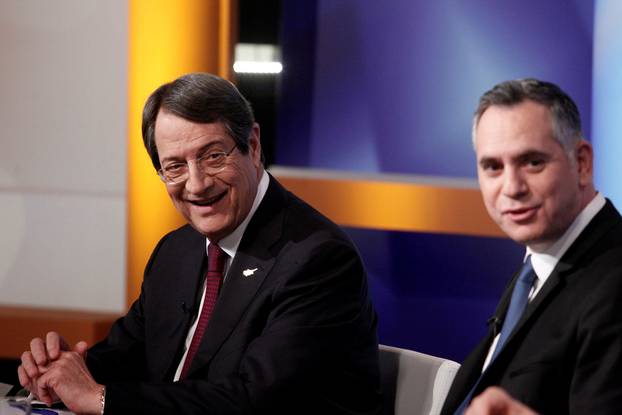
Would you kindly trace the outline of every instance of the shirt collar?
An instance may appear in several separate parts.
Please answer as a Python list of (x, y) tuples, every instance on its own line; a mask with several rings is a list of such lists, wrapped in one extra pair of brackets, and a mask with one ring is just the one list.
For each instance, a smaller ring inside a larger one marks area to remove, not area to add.
[[(250, 221), (264, 197), (267, 191), (269, 184), (269, 177), (266, 171), (264, 169), (262, 176), (258, 185), (256, 195), (250, 210), (246, 217), (232, 233), (221, 239), (218, 243), (219, 247), (229, 256), (229, 262), (234, 258), (243, 235)], [(206, 237), (206, 253), (210, 242)]]
[(598, 193), (579, 214), (560, 238), (548, 248), (541, 252), (535, 252), (527, 246), (525, 257), (531, 255), (532, 264), (538, 280), (538, 288), (542, 287), (557, 265), (558, 262), (586, 227), (596, 215), (604, 206), (606, 202), (602, 194)]

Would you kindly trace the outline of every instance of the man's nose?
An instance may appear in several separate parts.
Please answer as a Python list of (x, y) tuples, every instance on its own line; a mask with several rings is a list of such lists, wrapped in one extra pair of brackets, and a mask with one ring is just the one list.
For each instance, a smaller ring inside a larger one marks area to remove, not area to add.
[(508, 169), (504, 172), (503, 183), (503, 194), (509, 197), (514, 198), (519, 198), (523, 196), (528, 193), (528, 185), (522, 173), (519, 169)]
[(185, 183), (185, 187), (187, 192), (191, 194), (199, 194), (203, 192), (208, 188), (212, 186), (213, 182), (213, 177), (205, 173), (199, 168), (197, 164), (193, 163), (188, 163), (188, 177)]

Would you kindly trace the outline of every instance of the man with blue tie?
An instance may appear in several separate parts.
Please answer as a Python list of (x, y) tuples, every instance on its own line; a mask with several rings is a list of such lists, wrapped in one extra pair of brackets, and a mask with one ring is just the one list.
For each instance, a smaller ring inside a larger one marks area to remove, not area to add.
[(477, 158), (478, 177), (484, 202), (490, 215), (510, 238), (526, 247), (524, 262), (508, 286), (491, 320), (488, 335), (466, 359), (456, 377), (441, 414), (501, 414), (538, 412), (544, 414), (608, 414), (618, 412), (622, 406), (622, 219), (614, 206), (594, 189), (592, 168), (593, 156), (591, 144), (583, 138), (578, 109), (570, 97), (554, 84), (533, 79), (522, 79), (500, 83), (482, 96), (474, 116), (473, 140)]

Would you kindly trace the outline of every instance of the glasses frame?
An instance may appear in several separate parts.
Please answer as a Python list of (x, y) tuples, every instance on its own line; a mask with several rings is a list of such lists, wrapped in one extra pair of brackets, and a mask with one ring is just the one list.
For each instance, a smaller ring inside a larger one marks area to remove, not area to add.
[[(187, 160), (185, 163), (188, 168), (188, 172), (180, 178), (176, 180), (171, 180), (167, 178), (164, 172), (162, 167), (157, 170), (157, 174), (164, 183), (168, 185), (178, 185), (183, 183), (188, 180), (190, 171), (189, 164), (191, 161), (195, 163), (197, 167), (198, 171), (208, 176), (214, 176), (222, 172), (227, 167), (228, 163), (228, 159), (231, 154), (238, 148), (237, 142), (228, 152), (222, 151), (209, 152), (200, 157), (193, 159)], [(201, 167), (201, 160), (205, 159), (206, 157), (216, 155), (216, 154), (221, 155), (225, 157), (224, 161), (223, 166), (215, 170), (207, 171)]]

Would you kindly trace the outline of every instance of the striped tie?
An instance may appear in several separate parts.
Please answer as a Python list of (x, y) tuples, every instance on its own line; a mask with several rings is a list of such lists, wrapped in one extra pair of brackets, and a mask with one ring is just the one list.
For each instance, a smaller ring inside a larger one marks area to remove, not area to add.
[(193, 359), (198, 349), (202, 338), (207, 328), (211, 316), (215, 306), (218, 295), (223, 279), (223, 272), (225, 263), (228, 256), (218, 245), (210, 243), (208, 247), (208, 267), (205, 286), (205, 295), (203, 305), (195, 331), (181, 372), (180, 379), (185, 379)]

